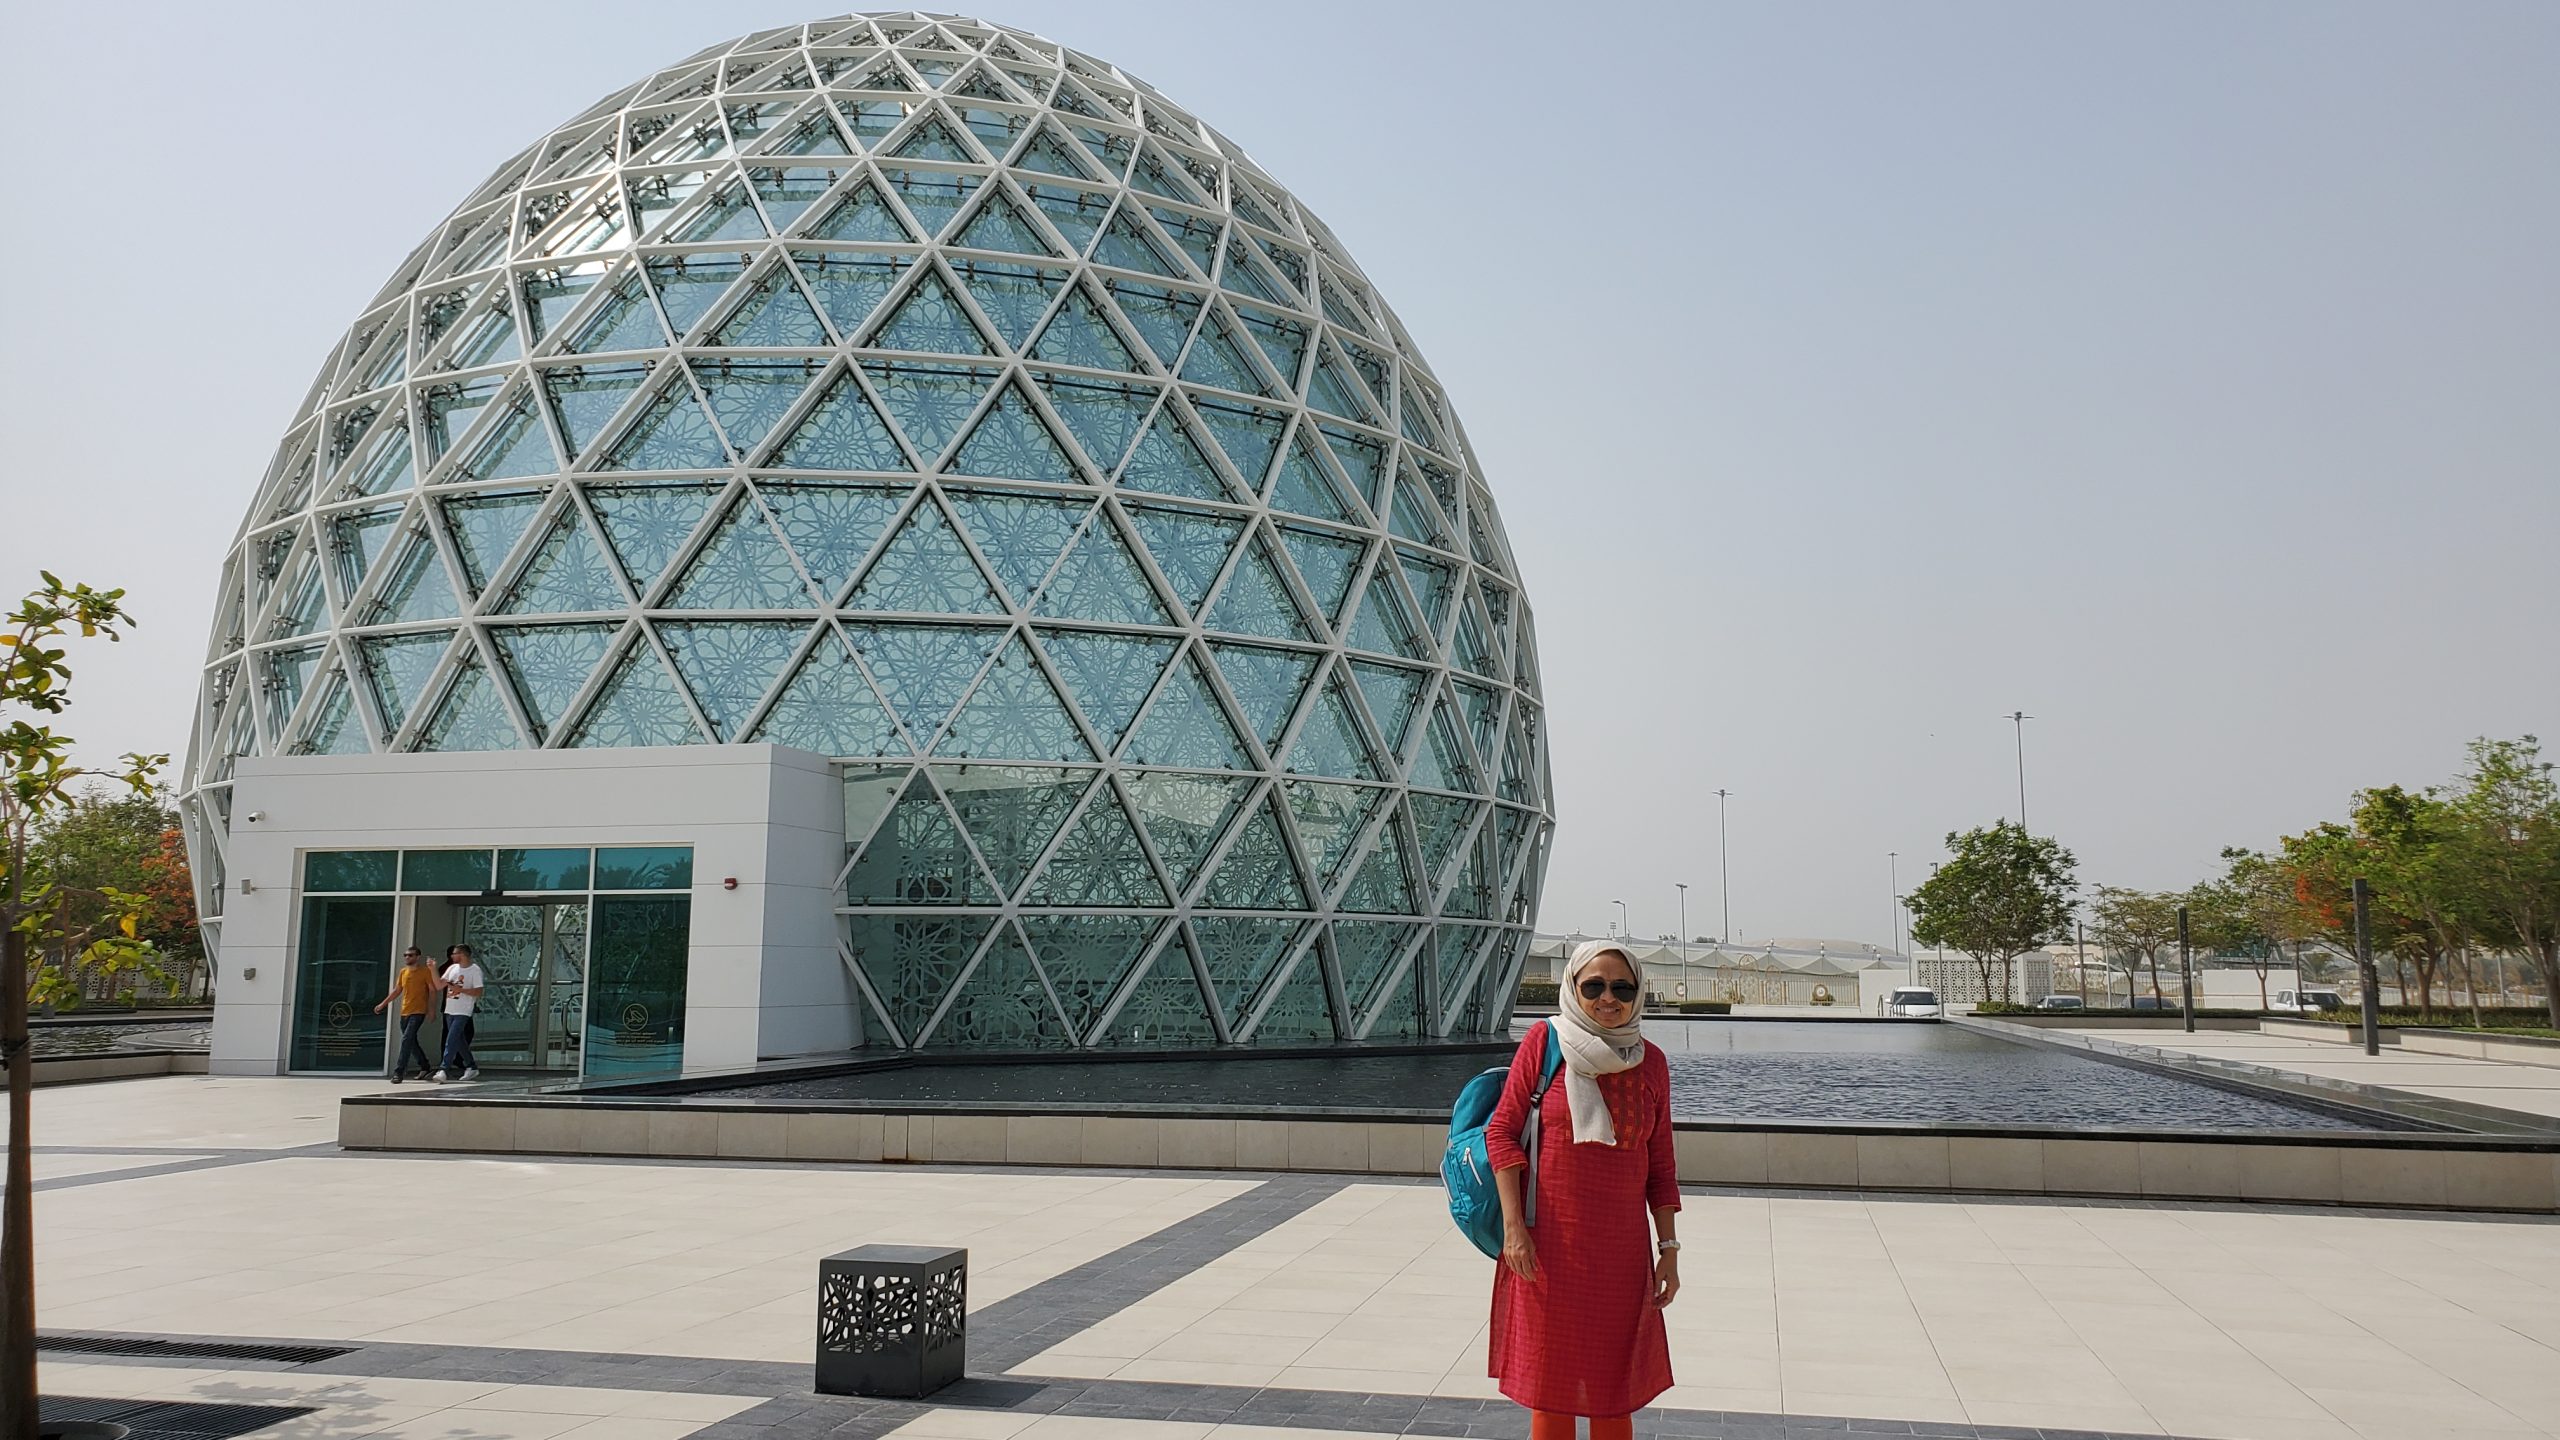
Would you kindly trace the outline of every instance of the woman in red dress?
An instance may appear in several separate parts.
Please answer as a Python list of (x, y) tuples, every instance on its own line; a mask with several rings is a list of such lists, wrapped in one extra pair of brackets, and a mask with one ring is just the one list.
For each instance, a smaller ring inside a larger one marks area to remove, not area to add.
[[(1664, 1054), (1640, 1035), (1641, 970), (1631, 955), (1611, 942), (1589, 942), (1576, 949), (1561, 978), (1558, 1022), (1537, 1026), (1515, 1054), (1503, 1095), (1485, 1130), (1504, 1215), (1504, 1244), (1493, 1291), (1489, 1372), (1505, 1395), (1533, 1410), (1533, 1440), (1573, 1440), (1576, 1416), (1589, 1416), (1591, 1440), (1630, 1440), (1633, 1415), (1672, 1385), (1662, 1313), (1679, 1289), (1674, 1216), (1680, 1207)], [(1564, 1062), (1540, 1105), (1534, 1222), (1521, 1181), (1528, 1159), (1522, 1140), (1547, 1044), (1561, 1044)]]

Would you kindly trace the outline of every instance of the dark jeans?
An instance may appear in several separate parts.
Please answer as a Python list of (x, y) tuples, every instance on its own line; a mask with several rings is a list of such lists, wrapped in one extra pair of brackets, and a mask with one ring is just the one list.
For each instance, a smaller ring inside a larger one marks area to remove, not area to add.
[(472, 1053), (474, 1017), (468, 1014), (447, 1016), (441, 1068), (450, 1073), (476, 1068), (476, 1058)]
[(403, 1014), (400, 1018), (400, 1042), (393, 1070), (394, 1075), (407, 1074), (411, 1058), (415, 1056), (417, 1073), (424, 1076), (434, 1068), (424, 1050), (420, 1038), (422, 1027), (429, 1017), (425, 1013)]

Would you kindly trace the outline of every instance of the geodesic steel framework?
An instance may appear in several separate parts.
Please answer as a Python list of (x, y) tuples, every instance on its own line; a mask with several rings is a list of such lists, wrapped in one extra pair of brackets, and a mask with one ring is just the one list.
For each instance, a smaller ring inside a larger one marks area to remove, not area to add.
[(226, 563), (183, 795), (209, 941), (217, 946), (235, 756), (776, 742), (839, 758), (849, 819), (840, 936), (877, 1036), (902, 1047), (1180, 1046), (1484, 1035), (1503, 1029), (1533, 920), (1552, 815), (1530, 613), (1489, 490), (1430, 370), (1333, 235), (1231, 143), (1121, 70), (1023, 31), (916, 13), (845, 18), (755, 34), (670, 67), (600, 102), (503, 166), (413, 253), (320, 369)]

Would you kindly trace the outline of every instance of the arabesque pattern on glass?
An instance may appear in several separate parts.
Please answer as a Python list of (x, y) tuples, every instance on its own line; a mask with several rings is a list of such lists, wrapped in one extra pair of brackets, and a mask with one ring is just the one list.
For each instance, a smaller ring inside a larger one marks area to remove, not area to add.
[[(1531, 616), (1494, 504), (1452, 410), (1405, 332), (1328, 229), (1224, 137), (1122, 70), (1030, 34), (967, 20), (893, 13), (754, 34), (670, 67), (596, 104), (503, 166), (410, 256), (327, 361), (273, 461), (225, 569), (186, 782), (199, 875), (220, 876), (236, 756), (772, 742), (830, 753), (849, 765), (842, 939), (880, 1041), (912, 1048), (1300, 1044), (1498, 1033), (1533, 918), (1552, 818)], [(221, 893), (210, 883), (201, 902), (217, 941)]]

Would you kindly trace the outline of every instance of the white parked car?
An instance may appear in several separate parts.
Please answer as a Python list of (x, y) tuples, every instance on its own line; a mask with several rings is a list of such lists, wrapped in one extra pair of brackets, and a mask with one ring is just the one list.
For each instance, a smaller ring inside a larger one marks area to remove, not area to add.
[(2086, 1008), (2085, 1002), (2077, 995), (2056, 995), (2045, 995), (2036, 1002), (2035, 1008), (2040, 1011), (2052, 1012), (2067, 1011), (2080, 1011)]
[(2271, 1009), (2301, 1012), (2338, 1012), (2348, 1008), (2340, 991), (2324, 987), (2306, 987), (2300, 990), (2278, 990), (2272, 998)]
[(1942, 1009), (1939, 998), (1932, 989), (1916, 987), (1899, 987), (1890, 992), (1886, 1000), (1885, 1013), (1888, 1018), (1941, 1019)]

